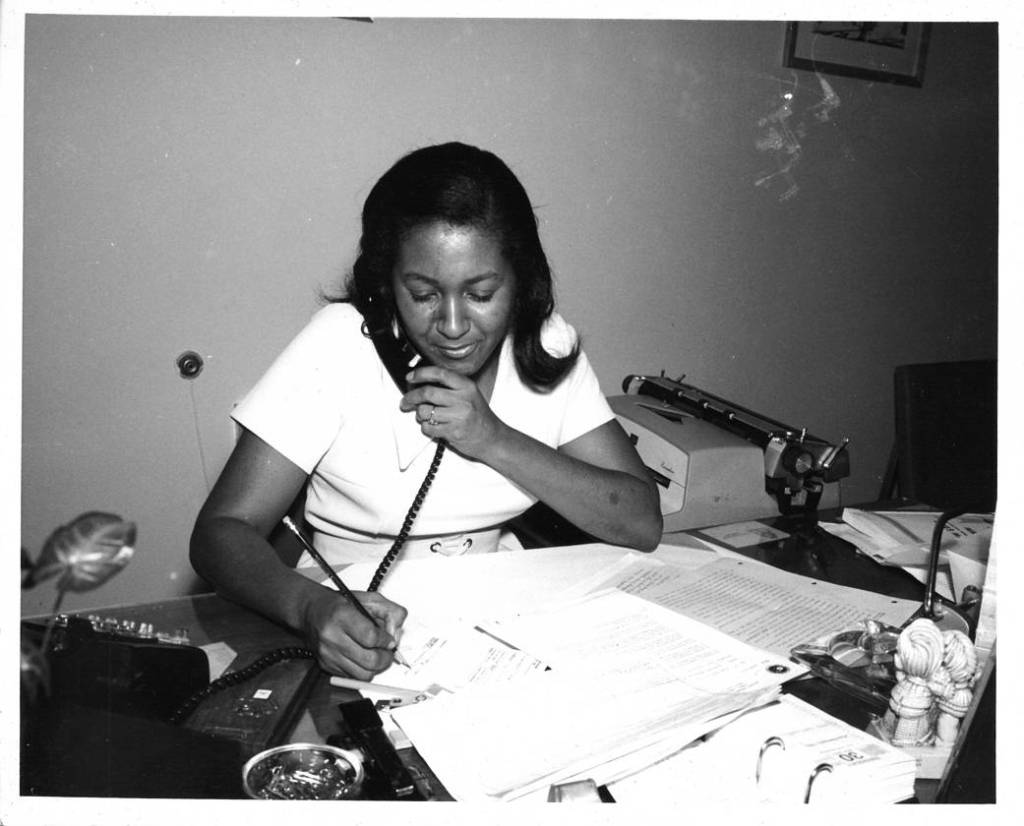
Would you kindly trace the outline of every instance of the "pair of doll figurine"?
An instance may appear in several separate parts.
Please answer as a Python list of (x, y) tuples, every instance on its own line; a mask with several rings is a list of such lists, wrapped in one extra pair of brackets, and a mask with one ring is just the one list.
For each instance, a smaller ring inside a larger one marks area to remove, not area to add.
[(894, 746), (953, 745), (962, 719), (970, 708), (974, 686), (980, 674), (976, 649), (967, 634), (957, 630), (941, 631), (931, 619), (919, 618), (909, 624), (898, 636), (895, 658), (897, 682), (891, 692), (889, 706), (882, 723)]

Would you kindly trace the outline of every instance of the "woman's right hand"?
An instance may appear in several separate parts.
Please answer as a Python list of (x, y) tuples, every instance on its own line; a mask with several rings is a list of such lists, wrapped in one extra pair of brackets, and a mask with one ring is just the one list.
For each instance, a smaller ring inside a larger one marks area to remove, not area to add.
[(360, 593), (356, 596), (379, 625), (374, 625), (347, 599), (328, 588), (311, 602), (306, 613), (305, 631), (309, 647), (314, 651), (321, 666), (330, 673), (362, 680), (368, 680), (391, 665), (397, 643), (397, 636), (407, 614), (406, 609), (375, 592)]

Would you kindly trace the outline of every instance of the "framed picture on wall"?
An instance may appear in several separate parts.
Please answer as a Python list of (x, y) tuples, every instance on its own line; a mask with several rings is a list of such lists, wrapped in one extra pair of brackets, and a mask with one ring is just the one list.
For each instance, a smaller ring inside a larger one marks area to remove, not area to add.
[(783, 62), (785, 66), (921, 87), (931, 24), (916, 22), (869, 22), (812, 21), (787, 23)]

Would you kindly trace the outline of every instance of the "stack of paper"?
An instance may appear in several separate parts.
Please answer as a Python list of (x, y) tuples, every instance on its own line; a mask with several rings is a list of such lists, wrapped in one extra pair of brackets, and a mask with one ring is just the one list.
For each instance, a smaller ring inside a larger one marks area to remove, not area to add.
[[(922, 582), (926, 581), (932, 534), (940, 514), (936, 512), (902, 511), (869, 511), (853, 508), (844, 508), (841, 524), (820, 522), (821, 527), (851, 543), (863, 553), (881, 564), (903, 568)], [(968, 584), (980, 588), (983, 582), (992, 534), (994, 518), (993, 514), (964, 514), (947, 521), (940, 544), (940, 562), (943, 566), (937, 586), (941, 595), (954, 600)]]
[(894, 747), (827, 714), (788, 694), (778, 701), (743, 715), (700, 741), (640, 773), (611, 784), (610, 793), (619, 802), (676, 802), (687, 805), (713, 803), (845, 803), (858, 806), (902, 801), (914, 796), (915, 758)]
[[(790, 574), (744, 557), (723, 558), (705, 548), (660, 548), (652, 555), (629, 554), (610, 546), (594, 545), (397, 563), (385, 584), (386, 595), (405, 605), (410, 611), (400, 648), (411, 668), (392, 666), (377, 682), (421, 691), (440, 686), (427, 701), (395, 708), (390, 714), (448, 790), (457, 800), (545, 799), (550, 785), (589, 778), (602, 785), (634, 774), (666, 758), (745, 711), (775, 699), (780, 684), (807, 671), (788, 660), (791, 647), (871, 617), (898, 626), (917, 609), (917, 604)], [(344, 574), (354, 587), (363, 573), (354, 566)]]
[(619, 590), (608, 590), (571, 603), (501, 624), (502, 637), (552, 666), (552, 671), (536, 672), (504, 684), (470, 684), (459, 692), (395, 710), (392, 715), (449, 792), (458, 800), (509, 800), (546, 790), (551, 784), (589, 777), (600, 785), (656, 762), (723, 723), (731, 715), (773, 699), (781, 683), (804, 672), (804, 668), (760, 649), (756, 649), (696, 621)]

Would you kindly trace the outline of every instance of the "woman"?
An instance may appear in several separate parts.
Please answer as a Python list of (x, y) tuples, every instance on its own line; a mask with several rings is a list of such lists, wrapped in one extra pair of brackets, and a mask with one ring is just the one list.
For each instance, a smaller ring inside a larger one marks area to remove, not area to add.
[(243, 429), (239, 441), (197, 519), (191, 542), (192, 565), (223, 595), (302, 632), (325, 670), (366, 680), (388, 666), (406, 610), (375, 592), (376, 581), (358, 598), (382, 627), (376, 628), (335, 592), (283, 564), (266, 539), (302, 489), (306, 489), (305, 516), (318, 551), (333, 565), (381, 559), (410, 520), (411, 536), (398, 553), (405, 557), (493, 551), (503, 544), (502, 525), (540, 499), (584, 531), (608, 542), (649, 551), (659, 542), (662, 525), (656, 488), (608, 406), (571, 327), (554, 313), (550, 273), (528, 197), (513, 173), (494, 154), (452, 142), (419, 150), (404, 157), (376, 183), (364, 206), (360, 250), (345, 298), (320, 310), (232, 414)]

